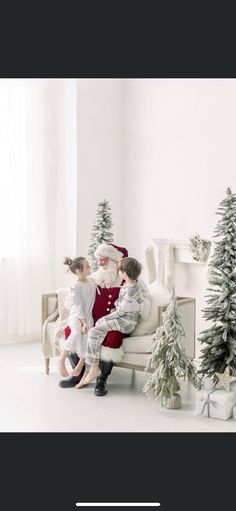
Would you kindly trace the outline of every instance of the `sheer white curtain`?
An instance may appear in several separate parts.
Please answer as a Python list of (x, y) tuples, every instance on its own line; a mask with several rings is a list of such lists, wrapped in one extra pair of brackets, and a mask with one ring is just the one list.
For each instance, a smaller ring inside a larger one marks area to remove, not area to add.
[[(57, 258), (56, 245), (58, 236), (63, 238), (63, 234), (55, 231), (59, 229), (58, 220), (60, 190), (64, 187), (64, 194), (68, 201), (72, 185), (76, 190), (76, 159), (71, 160), (71, 153), (76, 154), (76, 132), (63, 150), (64, 168), (61, 159), (64, 132), (66, 141), (68, 128), (76, 131), (76, 108), (76, 85), (74, 81), (65, 82), (45, 80), (0, 80), (0, 341), (7, 341), (9, 335), (16, 337), (40, 333), (40, 302), (42, 293), (51, 290), (55, 287), (55, 267), (61, 263)], [(64, 181), (63, 171), (66, 175), (69, 186), (60, 184)], [(65, 202), (61, 204), (62, 210), (68, 206)], [(76, 201), (71, 196), (72, 208)], [(65, 222), (61, 229), (68, 230)], [(74, 209), (72, 216), (77, 213)]]

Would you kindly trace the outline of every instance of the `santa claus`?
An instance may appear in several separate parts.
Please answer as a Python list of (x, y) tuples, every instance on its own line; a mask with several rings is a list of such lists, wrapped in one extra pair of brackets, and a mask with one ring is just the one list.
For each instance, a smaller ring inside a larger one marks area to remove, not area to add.
[[(114, 307), (114, 304), (118, 297), (121, 285), (123, 284), (119, 275), (118, 268), (118, 264), (121, 259), (128, 256), (128, 249), (112, 244), (101, 243), (96, 250), (95, 253), (99, 266), (98, 270), (91, 275), (91, 279), (95, 282), (97, 289), (95, 303), (93, 309), (93, 313), (94, 323), (103, 316), (109, 314)], [(114, 365), (122, 360), (123, 356), (122, 343), (125, 334), (118, 331), (110, 331), (106, 336), (101, 347), (101, 357), (100, 366), (102, 373), (97, 379), (95, 387), (95, 396), (104, 396), (107, 392), (106, 383)], [(149, 314), (151, 303), (149, 291), (146, 285), (143, 283), (145, 298), (143, 304), (130, 304), (133, 310), (140, 312), (142, 317), (146, 318)], [(84, 371), (82, 371), (78, 377), (73, 375), (68, 378), (61, 380), (58, 384), (63, 388), (74, 387), (81, 379)], [(70, 359), (72, 367), (76, 366), (79, 359), (76, 354), (71, 354)], [(67, 336), (71, 333), (68, 326), (64, 335)]]

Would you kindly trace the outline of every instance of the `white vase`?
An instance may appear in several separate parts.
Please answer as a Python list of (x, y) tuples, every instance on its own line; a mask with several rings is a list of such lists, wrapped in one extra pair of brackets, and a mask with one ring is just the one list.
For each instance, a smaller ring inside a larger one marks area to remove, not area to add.
[(182, 403), (180, 394), (176, 393), (175, 393), (172, 398), (168, 398), (163, 402), (163, 406), (168, 409), (178, 409), (182, 407)]

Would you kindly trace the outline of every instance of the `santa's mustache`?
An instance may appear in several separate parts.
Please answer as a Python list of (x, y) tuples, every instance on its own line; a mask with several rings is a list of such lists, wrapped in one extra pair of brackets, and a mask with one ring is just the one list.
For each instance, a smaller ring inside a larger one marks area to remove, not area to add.
[(110, 260), (106, 266), (100, 266), (98, 269), (93, 275), (98, 285), (102, 285), (102, 284), (106, 287), (111, 287), (116, 280), (117, 278), (118, 273), (117, 268), (117, 263), (114, 261)]

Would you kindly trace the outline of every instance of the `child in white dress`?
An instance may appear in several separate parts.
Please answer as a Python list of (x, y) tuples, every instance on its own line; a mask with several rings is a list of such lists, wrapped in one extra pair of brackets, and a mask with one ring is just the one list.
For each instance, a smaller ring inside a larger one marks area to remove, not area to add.
[(73, 375), (79, 376), (80, 373), (84, 365), (87, 346), (87, 341), (88, 331), (94, 324), (92, 313), (96, 292), (96, 285), (87, 278), (90, 273), (90, 267), (87, 259), (83, 257), (78, 257), (73, 259), (66, 257), (63, 264), (76, 276), (75, 286), (71, 287), (71, 298), (72, 304), (68, 320), (68, 325), (71, 331), (70, 335), (64, 343), (63, 349), (59, 359), (59, 370), (61, 375), (65, 377), (69, 375), (65, 363), (66, 359), (71, 352), (76, 352), (80, 358), (79, 362), (72, 372)]

